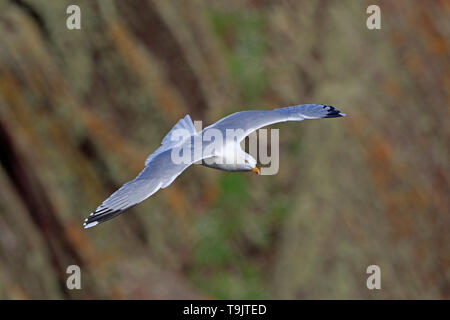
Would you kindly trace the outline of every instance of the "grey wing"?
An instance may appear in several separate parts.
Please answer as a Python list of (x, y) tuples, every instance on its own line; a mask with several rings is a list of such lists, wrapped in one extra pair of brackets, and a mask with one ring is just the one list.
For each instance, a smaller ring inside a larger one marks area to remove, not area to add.
[(108, 198), (87, 218), (83, 224), (85, 228), (93, 227), (99, 223), (106, 221), (113, 218), (129, 208), (141, 202), (152, 195), (160, 189), (169, 186), (177, 176), (181, 174), (186, 168), (190, 166), (190, 163), (184, 164), (175, 164), (171, 159), (171, 149), (159, 154), (152, 159), (141, 173), (133, 180), (126, 183)]
[(305, 119), (332, 118), (345, 116), (345, 114), (331, 106), (320, 104), (303, 104), (305, 105), (300, 105), (275, 109), (266, 111), (262, 110), (254, 110), (238, 112), (230, 115), (226, 117), (206, 128), (204, 130), (211, 128), (218, 129), (224, 133), (229, 129), (236, 130), (237, 134), (236, 134), (238, 141), (242, 141), (249, 134), (265, 126), (279, 122), (292, 121), (301, 121)]

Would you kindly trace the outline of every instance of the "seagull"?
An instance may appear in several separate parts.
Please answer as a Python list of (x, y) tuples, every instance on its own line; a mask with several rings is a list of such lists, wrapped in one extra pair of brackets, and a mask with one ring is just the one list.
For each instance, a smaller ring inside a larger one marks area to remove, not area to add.
[[(126, 183), (105, 200), (84, 222), (84, 228), (89, 228), (113, 218), (130, 208), (148, 198), (159, 190), (167, 187), (187, 168), (194, 163), (225, 171), (251, 171), (260, 174), (257, 162), (252, 156), (241, 149), (240, 142), (253, 132), (263, 127), (276, 123), (290, 121), (301, 121), (305, 119), (334, 118), (346, 116), (332, 106), (320, 104), (304, 104), (268, 110), (249, 110), (234, 113), (197, 132), (189, 115), (179, 120), (163, 139), (159, 148), (149, 155), (145, 162), (145, 168), (139, 173), (135, 179)], [(209, 132), (213, 132), (225, 134), (229, 129), (236, 133), (233, 139), (227, 139), (221, 144), (211, 147), (214, 142), (204, 138)], [(188, 161), (174, 161), (174, 150), (188, 150)], [(195, 139), (200, 139), (200, 143), (203, 152), (195, 152), (192, 146)], [(177, 131), (185, 132), (181, 139), (172, 139)]]

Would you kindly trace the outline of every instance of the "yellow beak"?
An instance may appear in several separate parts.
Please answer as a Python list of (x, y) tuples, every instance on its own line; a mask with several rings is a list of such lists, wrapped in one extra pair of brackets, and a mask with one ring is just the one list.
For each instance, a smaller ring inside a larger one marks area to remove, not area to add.
[(260, 173), (259, 167), (258, 169), (255, 165), (255, 167), (250, 170), (252, 171), (259, 175)]

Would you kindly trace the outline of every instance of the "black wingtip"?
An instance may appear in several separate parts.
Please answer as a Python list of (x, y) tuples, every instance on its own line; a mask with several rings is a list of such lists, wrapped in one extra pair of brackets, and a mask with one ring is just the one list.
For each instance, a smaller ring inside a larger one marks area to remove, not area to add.
[(347, 115), (343, 113), (336, 109), (332, 106), (324, 105), (323, 108), (326, 109), (327, 113), (323, 118), (333, 118), (346, 116)]
[(346, 115), (344, 114), (339, 113), (337, 114), (328, 114), (322, 118), (333, 118), (342, 117)]
[(125, 210), (118, 209), (120, 210), (109, 209), (105, 211), (101, 210), (101, 212), (95, 212), (89, 216), (89, 217), (84, 220), (83, 226), (85, 229), (90, 228), (100, 223), (104, 222), (113, 218), (122, 213)]

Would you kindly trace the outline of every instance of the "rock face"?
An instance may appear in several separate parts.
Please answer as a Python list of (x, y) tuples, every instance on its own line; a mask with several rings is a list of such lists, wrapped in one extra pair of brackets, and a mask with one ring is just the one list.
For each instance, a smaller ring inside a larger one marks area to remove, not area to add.
[[(286, 2), (252, 1), (77, 1), (81, 15), (81, 29), (66, 28), (68, 1), (13, 0), (0, 2), (0, 267), (0, 298), (133, 298), (137, 299), (244, 298), (450, 298), (448, 261), (449, 233), (448, 96), (449, 81), (448, 48), (443, 27), (447, 21), (444, 2), (398, 1), (381, 6), (381, 29), (366, 29), (366, 4), (355, 1)], [(275, 126), (280, 129), (280, 171), (275, 177), (224, 173), (195, 166), (186, 172), (171, 186), (122, 216), (91, 231), (82, 230), (82, 221), (104, 198), (143, 168), (146, 157), (159, 146), (162, 138), (178, 120), (189, 114), (207, 125), (228, 114), (242, 109), (267, 109), (305, 103), (322, 103), (338, 106), (349, 115), (342, 121), (314, 121)], [(366, 289), (368, 265), (379, 265), (381, 273), (381, 291)], [(67, 266), (80, 266), (82, 290), (67, 290)]]

